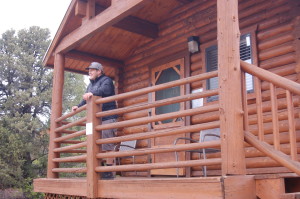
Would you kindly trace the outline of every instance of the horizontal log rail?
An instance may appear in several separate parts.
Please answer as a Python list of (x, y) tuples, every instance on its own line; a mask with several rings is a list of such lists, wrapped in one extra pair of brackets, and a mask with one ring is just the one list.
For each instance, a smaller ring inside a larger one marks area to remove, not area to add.
[(215, 111), (219, 109), (219, 105), (218, 104), (214, 104), (212, 105), (208, 105), (206, 106), (193, 109), (190, 109), (178, 112), (169, 113), (155, 116), (151, 117), (147, 117), (129, 120), (130, 121), (123, 121), (111, 124), (100, 125), (96, 126), (96, 130), (98, 131), (108, 129), (126, 127), (133, 126), (150, 123), (152, 122), (165, 120), (168, 119), (179, 117), (183, 117), (188, 116), (195, 114), (199, 114), (209, 112)]
[(300, 84), (297, 83), (288, 79), (275, 74), (266, 70), (260, 68), (254, 65), (241, 61), (241, 68), (246, 72), (259, 78), (263, 80), (268, 81), (277, 86), (288, 90), (296, 94), (300, 95)]
[[(62, 126), (62, 125), (66, 125), (71, 123), (68, 121), (60, 121), (62, 122), (57, 123)], [(82, 123), (77, 124), (77, 126), (85, 126), (85, 123), (84, 122)]]
[(62, 144), (78, 144), (84, 142), (80, 140), (65, 140), (60, 143)]
[(96, 102), (96, 104), (101, 104), (113, 101), (120, 100), (137, 96), (161, 90), (168, 88), (174, 87), (190, 83), (197, 81), (205, 80), (210, 78), (217, 77), (218, 75), (218, 71), (211, 71), (213, 72), (209, 72), (178, 80), (176, 80), (171, 82), (158, 85), (145, 88), (134, 91), (129, 92), (116, 95), (99, 99)]
[(87, 172), (87, 168), (55, 168), (51, 170), (54, 172), (59, 173), (85, 173)]
[(195, 99), (203, 98), (215, 95), (219, 94), (218, 93), (218, 89), (214, 89), (216, 90), (209, 90), (198, 93), (189, 94), (172, 98), (164, 99), (166, 100), (161, 100), (153, 102), (140, 104), (127, 107), (123, 108), (116, 109), (114, 110), (96, 113), (96, 117), (102, 117), (112, 115), (120, 115), (125, 113), (137, 111), (155, 107), (167, 105), (175, 103), (183, 102), (188, 101)]
[(70, 123), (66, 125), (60, 127), (54, 130), (56, 131), (53, 132), (57, 132), (56, 133), (66, 129), (69, 128), (76, 126), (79, 124), (84, 123), (82, 122), (86, 122), (86, 119), (88, 118), (84, 117), (80, 119), (79, 119), (76, 121)]
[(86, 150), (78, 149), (74, 149), (76, 150), (67, 150), (63, 152), (66, 153), (78, 153), (76, 154), (82, 153), (86, 153)]
[(182, 161), (174, 162), (158, 163), (138, 164), (131, 165), (111, 166), (107, 167), (101, 166), (95, 168), (95, 171), (98, 172), (118, 171), (140, 171), (154, 169), (174, 168), (187, 167), (204, 166), (217, 165), (221, 164), (221, 158), (213, 158), (215, 159), (198, 160)]
[(78, 156), (65, 157), (59, 158), (54, 158), (53, 161), (56, 162), (85, 162), (86, 160), (87, 155), (80, 155)]
[(87, 142), (81, 142), (83, 143), (75, 144), (68, 146), (57, 148), (54, 149), (54, 152), (62, 152), (73, 149), (77, 149), (80, 148), (85, 147), (87, 146)]
[(61, 133), (66, 134), (70, 134), (78, 132), (74, 130), (63, 130), (61, 131), (59, 132)]
[(155, 137), (159, 137), (173, 135), (184, 133), (187, 133), (194, 132), (206, 129), (218, 128), (220, 126), (220, 122), (218, 121), (214, 121), (216, 122), (212, 122), (194, 125), (181, 127), (174, 129), (161, 130), (157, 131), (153, 131), (128, 135), (117, 137), (102, 139), (95, 140), (97, 144), (99, 144), (118, 143), (124, 141), (136, 140), (153, 138)]
[(57, 121), (57, 123), (62, 121), (75, 115), (87, 109), (85, 108), (88, 106), (84, 105), (81, 107), (80, 107), (75, 111), (73, 111), (60, 117), (55, 120), (56, 123)]
[(76, 132), (68, 135), (57, 138), (54, 139), (54, 142), (60, 142), (73, 138), (78, 137), (84, 135), (85, 135), (86, 131), (87, 130), (82, 130), (77, 132)]
[(195, 143), (176, 145), (177, 146), (172, 145), (159, 148), (152, 148), (140, 149), (129, 151), (117, 152), (103, 153), (99, 153), (95, 156), (98, 158), (107, 158), (124, 157), (129, 156), (144, 155), (160, 153), (174, 152), (190, 150), (196, 150), (206, 148), (220, 148), (221, 141), (220, 143), (219, 139), (218, 141), (210, 141), (199, 143)]

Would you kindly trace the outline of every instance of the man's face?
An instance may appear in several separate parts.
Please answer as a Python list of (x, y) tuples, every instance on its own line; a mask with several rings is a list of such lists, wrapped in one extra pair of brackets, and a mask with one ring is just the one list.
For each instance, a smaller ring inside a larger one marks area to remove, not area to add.
[(89, 78), (90, 80), (94, 80), (101, 75), (102, 71), (101, 73), (101, 70), (91, 69), (90, 68), (88, 74), (89, 72)]

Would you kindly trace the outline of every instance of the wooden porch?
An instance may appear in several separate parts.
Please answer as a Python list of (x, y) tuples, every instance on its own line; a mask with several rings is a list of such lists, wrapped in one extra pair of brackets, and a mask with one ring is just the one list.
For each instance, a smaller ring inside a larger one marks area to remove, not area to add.
[[(218, 198), (231, 198), (241, 193), (245, 196), (264, 198), (295, 199), (299, 196), (299, 186), (300, 180), (297, 175), (288, 173), (281, 175), (277, 174), (249, 176), (239, 177), (214, 177), (178, 178), (149, 178), (137, 177), (133, 178), (127, 177), (126, 178), (118, 177), (113, 180), (98, 180), (98, 198), (141, 198), (141, 193), (143, 194), (143, 198), (172, 198), (176, 199), (187, 198), (187, 197), (192, 199), (197, 198), (217, 199)], [(87, 197), (83, 194), (86, 190), (86, 179), (52, 179), (47, 178), (43, 179), (37, 179), (34, 186), (38, 187), (37, 191), (45, 193), (48, 193), (45, 198), (73, 197), (73, 198), (82, 199)], [(253, 190), (256, 190), (254, 194)]]
[[(98, 132), (104, 129), (117, 128), (147, 124), (176, 117), (184, 117), (217, 113), (221, 105), (214, 103), (197, 108), (154, 116), (117, 122), (117, 123), (101, 125), (99, 118), (108, 115), (119, 114), (156, 107), (169, 104), (186, 102), (195, 99), (209, 97), (218, 94), (218, 90), (205, 91), (147, 103), (140, 105), (135, 105), (110, 111), (101, 112), (100, 105), (106, 102), (146, 94), (171, 87), (183, 85), (198, 81), (203, 81), (216, 76), (217, 72), (206, 73), (167, 83), (105, 98), (93, 97), (87, 104), (76, 111), (55, 119), (57, 126), (54, 130), (57, 136), (53, 141), (61, 146), (53, 149), (53, 153), (68, 154), (63, 157), (57, 157), (52, 159), (53, 166), (63, 163), (72, 163), (73, 167), (49, 167), (49, 172), (56, 175), (64, 173), (83, 173), (86, 178), (58, 178), (36, 179), (34, 183), (35, 191), (47, 193), (78, 196), (98, 198), (139, 198), (142, 192), (144, 198), (158, 197), (163, 198), (177, 198), (188, 197), (223, 198), (237, 198), (242, 192), (246, 197), (253, 198), (261, 195), (261, 198), (268, 198), (270, 193), (274, 198), (297, 197), (297, 193), (286, 195), (285, 179), (292, 177), (299, 184), (300, 165), (298, 161), (299, 157), (299, 135), (295, 132), (300, 128), (296, 125), (298, 120), (293, 108), (298, 104), (297, 99), (300, 92), (300, 85), (287, 79), (250, 65), (241, 61), (242, 74), (247, 71), (258, 79), (270, 82), (270, 92), (272, 104), (278, 104), (282, 99), (287, 101), (285, 106), (270, 106), (271, 112), (278, 107), (282, 110), (286, 109), (286, 116), (280, 117), (273, 113), (271, 117), (274, 125), (270, 131), (260, 132), (258, 128), (251, 128), (250, 120), (244, 120), (246, 124), (244, 128), (243, 155), (236, 157), (245, 160), (245, 168), (235, 175), (224, 175), (224, 169), (229, 165), (236, 166), (232, 163), (228, 164), (224, 159), (222, 140), (193, 143), (182, 143), (178, 145), (167, 145), (137, 149), (132, 151), (119, 151), (107, 153), (101, 153), (99, 145), (106, 143), (117, 143), (130, 140), (140, 140), (142, 145), (148, 141), (155, 138), (178, 135), (191, 136), (191, 132), (197, 132), (203, 130), (221, 127), (218, 120), (176, 128), (166, 129), (121, 136), (113, 138), (101, 139)], [(222, 153), (207, 154), (207, 159), (198, 159), (196, 155), (186, 156), (179, 161), (169, 160), (161, 162), (153, 162), (153, 156), (159, 154), (167, 154), (162, 157), (168, 157), (176, 152), (182, 152), (203, 148), (220, 148)], [(122, 161), (120, 165), (107, 167), (98, 165), (99, 159), (109, 157), (113, 158), (135, 156), (137, 161), (128, 160)], [(108, 171), (122, 172), (120, 177), (113, 180), (99, 180), (99, 173)], [(83, 111), (86, 111), (86, 116), (71, 122), (66, 120)], [(243, 118), (251, 117), (249, 106), (243, 105)], [(181, 168), (181, 175), (188, 178), (175, 177), (174, 168)], [(204, 175), (201, 166), (207, 166), (209, 177), (196, 177)], [(274, 86), (281, 89), (283, 94), (274, 96)], [(275, 194), (268, 191), (273, 186), (277, 187)], [(84, 130), (69, 130), (75, 127), (80, 127)], [(255, 109), (262, 108), (262, 105), (256, 104)], [(260, 173), (274, 173), (271, 175), (264, 175)], [(263, 117), (262, 121), (269, 120), (267, 114), (267, 118)], [(297, 185), (293, 191), (299, 192)], [(241, 94), (245, 99), (247, 94)], [(150, 172), (159, 170), (163, 172)], [(287, 130), (290, 136), (286, 136)], [(198, 132), (193, 136), (199, 136)], [(284, 122), (283, 126), (278, 124)], [(88, 127), (89, 123), (94, 125)], [(221, 131), (221, 135), (226, 133)]]
[[(300, 165), (299, 160), (300, 146), (300, 132), (299, 111), (300, 99), (299, 68), (299, 53), (300, 19), (293, 6), (298, 5), (294, 0), (287, 1), (277, 0), (274, 4), (249, 0), (207, 1), (178, 0), (160, 1), (133, 0), (129, 1), (117, 0), (107, 1), (99, 0), (77, 1), (73, 0), (68, 14), (75, 14), (74, 22), (65, 24), (54, 43), (45, 58), (45, 65), (54, 65), (54, 70), (51, 124), (47, 178), (34, 180), (34, 191), (46, 193), (46, 199), (65, 198), (220, 198), (231, 199), (235, 198), (286, 199), (299, 197), (300, 187)], [(98, 61), (107, 66), (107, 74), (113, 77), (118, 91), (117, 95), (104, 98), (94, 97), (84, 106), (71, 113), (62, 116), (62, 100), (64, 71), (70, 71), (83, 73), (84, 67), (89, 61)], [(213, 37), (217, 40), (216, 55), (217, 59), (216, 70), (205, 68), (207, 58), (205, 54), (208, 48), (204, 48), (194, 54), (187, 49), (185, 38), (192, 33), (203, 34), (204, 41), (210, 44)], [(250, 52), (255, 54), (251, 63), (242, 61), (240, 50), (241, 35), (239, 25), (255, 33), (259, 28), (265, 30), (256, 37), (248, 37), (249, 41), (245, 40), (247, 46), (257, 43), (256, 39), (266, 40)], [(116, 143), (137, 140), (136, 150), (102, 153), (101, 144)], [(211, 141), (200, 142), (200, 132), (217, 129), (220, 134), (220, 139)], [(179, 78), (168, 82), (158, 82), (159, 78), (165, 69), (169, 69)], [(114, 138), (102, 139), (99, 132), (117, 127), (119, 134)], [(161, 91), (176, 88), (179, 95), (161, 99), (155, 95)], [(119, 122), (111, 124), (101, 124), (101, 117), (116, 114), (120, 116)], [(115, 100), (119, 104), (118, 109), (102, 112), (101, 104)], [(112, 166), (101, 166), (100, 161), (105, 158), (123, 158), (120, 162)], [(117, 177), (113, 180), (101, 180), (101, 172), (117, 172)], [(174, 141), (179, 137), (191, 138), (197, 142), (182, 141), (175, 145)], [(173, 110), (158, 114), (158, 109), (164, 106), (173, 106)], [(205, 157), (194, 151), (216, 149), (215, 153), (207, 153)], [(250, 93), (246, 82), (249, 75), (253, 78), (253, 87)], [(218, 79), (218, 85), (215, 89), (207, 87), (212, 79)], [(169, 18), (164, 17), (164, 12), (169, 13), (174, 9), (175, 13)], [(261, 14), (261, 9), (269, 7), (272, 11)], [(193, 26), (189, 23), (194, 18), (200, 21)], [(288, 9), (294, 10), (290, 16), (285, 16)], [(130, 36), (129, 42), (119, 36)], [(146, 23), (148, 19), (160, 25)], [(205, 102), (194, 106), (192, 105), (200, 100)], [(242, 14), (243, 20), (239, 21), (238, 12)], [(127, 21), (134, 20), (134, 26)], [(257, 20), (263, 16), (265, 21)], [(204, 168), (208, 170), (205, 178)], [(164, 30), (158, 33), (158, 27)], [(67, 29), (74, 30), (69, 32), (63, 31)], [(186, 34), (184, 27), (189, 29)]]

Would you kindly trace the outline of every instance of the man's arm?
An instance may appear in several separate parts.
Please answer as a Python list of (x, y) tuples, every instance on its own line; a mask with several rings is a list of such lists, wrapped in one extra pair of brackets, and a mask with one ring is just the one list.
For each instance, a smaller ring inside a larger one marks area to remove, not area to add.
[[(86, 100), (84, 98), (77, 106), (73, 106), (72, 109), (72, 111), (75, 111), (80, 107), (86, 104)], [(89, 84), (86, 90), (86, 92), (83, 96), (88, 92), (88, 89), (90, 85)]]

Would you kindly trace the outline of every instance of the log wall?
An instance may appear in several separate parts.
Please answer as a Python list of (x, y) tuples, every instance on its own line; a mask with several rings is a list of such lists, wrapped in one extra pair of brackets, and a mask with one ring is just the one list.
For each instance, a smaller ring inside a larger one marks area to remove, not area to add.
[[(194, 1), (173, 11), (169, 18), (159, 25), (159, 37), (138, 48), (133, 55), (125, 61), (125, 67), (123, 72), (122, 83), (124, 92), (128, 92), (150, 86), (150, 75), (149, 66), (159, 62), (165, 58), (187, 50), (187, 38), (190, 36), (199, 36), (200, 40), (200, 47), (216, 41), (217, 37), (217, 25), (216, 0), (210, 1)], [(250, 27), (256, 29), (257, 55), (254, 55), (258, 66), (289, 79), (299, 82), (299, 52), (299, 43), (297, 33), (299, 36), (299, 19), (296, 18), (297, 12), (292, 12), (295, 0), (275, 0), (271, 1), (259, 0), (239, 0), (239, 15), (241, 32)], [(252, 148), (246, 149), (248, 173), (257, 173), (264, 172), (264, 167), (272, 167), (271, 171), (286, 170), (279, 168), (277, 164), (268, 159), (269, 164), (255, 164), (255, 161), (259, 162), (263, 156)], [(266, 82), (262, 82), (262, 102), (264, 119), (264, 127), (265, 133), (268, 139), (272, 139), (271, 109), (269, 84)], [(279, 110), (280, 135), (284, 137), (288, 131), (286, 126), (287, 122), (286, 103), (280, 89), (277, 89)], [(202, 51), (190, 55), (190, 73), (186, 76), (192, 76), (205, 72), (205, 67), (203, 62), (204, 52)], [(249, 124), (249, 128), (252, 133), (257, 134), (257, 126), (256, 103), (254, 94), (248, 94)], [(199, 115), (191, 116), (191, 124), (197, 124), (219, 120), (219, 112), (212, 112)], [(148, 95), (144, 95), (124, 100), (121, 104), (128, 106), (148, 102)], [(132, 134), (148, 131), (148, 125), (141, 125), (122, 129), (124, 134)], [(147, 110), (129, 113), (123, 115), (123, 120), (139, 118), (147, 116)], [(294, 98), (294, 105), (296, 109), (295, 113), (299, 123), (299, 98)], [(192, 90), (204, 87), (203, 82), (195, 82), (190, 85)], [(193, 168), (192, 175), (201, 175), (199, 168)], [(139, 147), (147, 147), (147, 140), (140, 141)], [(296, 125), (298, 140), (299, 142), (300, 126)], [(198, 139), (198, 133), (193, 133), (191, 137)], [(197, 159), (198, 155), (192, 155), (192, 159)], [(141, 163), (147, 161), (140, 159)], [(215, 168), (217, 174), (219, 168)]]

